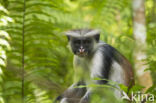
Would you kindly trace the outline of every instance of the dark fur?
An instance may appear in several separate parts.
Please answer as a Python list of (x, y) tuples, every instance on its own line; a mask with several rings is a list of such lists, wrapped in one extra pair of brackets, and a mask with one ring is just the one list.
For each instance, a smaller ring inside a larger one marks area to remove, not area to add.
[(110, 69), (112, 64), (112, 60), (114, 59), (115, 53), (116, 52), (114, 48), (107, 44), (103, 45), (100, 49), (103, 53), (103, 55), (104, 59), (103, 57), (104, 64), (102, 68), (103, 68), (102, 71), (103, 69), (102, 73), (103, 77), (99, 77), (103, 79), (105, 80), (99, 80), (98, 83), (101, 84), (105, 84), (109, 81), (106, 80), (109, 78)]
[[(85, 48), (85, 52), (88, 53), (89, 56), (90, 54), (93, 49), (93, 43), (90, 39), (92, 38), (78, 38), (70, 37), (70, 41), (72, 42), (71, 45), (72, 50), (75, 55), (76, 55), (77, 52), (79, 52), (79, 49), (81, 45)], [(86, 43), (89, 41), (91, 43)]]

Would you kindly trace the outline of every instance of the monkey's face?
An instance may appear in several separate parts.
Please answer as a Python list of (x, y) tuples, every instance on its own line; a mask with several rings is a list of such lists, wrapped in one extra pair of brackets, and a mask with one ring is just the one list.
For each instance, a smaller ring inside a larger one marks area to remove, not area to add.
[(92, 51), (94, 42), (93, 41), (91, 38), (72, 38), (71, 41), (71, 48), (74, 54), (78, 56), (83, 57), (88, 56), (91, 52)]

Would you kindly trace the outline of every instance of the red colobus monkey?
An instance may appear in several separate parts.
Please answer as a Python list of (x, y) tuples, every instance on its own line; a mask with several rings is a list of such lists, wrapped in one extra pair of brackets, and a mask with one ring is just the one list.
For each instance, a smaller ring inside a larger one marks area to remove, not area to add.
[[(77, 30), (72, 30), (65, 33), (68, 39), (69, 44), (70, 48), (74, 55), (73, 64), (74, 64), (75, 74), (77, 77), (74, 84), (68, 88), (65, 92), (56, 99), (56, 101), (60, 101), (60, 103), (89, 103), (89, 98), (92, 93), (92, 87), (76, 88), (73, 86), (87, 85), (91, 83), (100, 84), (108, 84), (109, 80), (116, 82), (120, 84), (124, 84), (126, 86), (130, 87), (133, 83), (134, 82), (133, 71), (131, 65), (125, 57), (121, 54), (114, 48), (108, 44), (105, 43), (99, 40), (100, 36), (100, 32), (98, 30), (86, 29), (81, 29)], [(117, 91), (115, 90), (114, 92), (116, 96), (121, 97), (122, 95), (121, 91)], [(101, 78), (101, 80), (93, 80), (93, 78)]]

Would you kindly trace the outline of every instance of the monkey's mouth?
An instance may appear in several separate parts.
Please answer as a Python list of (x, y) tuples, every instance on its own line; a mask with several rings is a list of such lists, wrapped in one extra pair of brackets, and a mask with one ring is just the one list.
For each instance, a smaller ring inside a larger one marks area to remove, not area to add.
[(83, 57), (87, 56), (88, 53), (86, 52), (77, 52), (76, 54), (81, 57)]

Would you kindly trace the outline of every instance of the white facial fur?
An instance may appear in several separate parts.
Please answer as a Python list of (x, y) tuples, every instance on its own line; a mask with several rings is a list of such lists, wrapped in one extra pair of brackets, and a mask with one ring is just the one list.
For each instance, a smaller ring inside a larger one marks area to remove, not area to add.
[(86, 29), (79, 31), (80, 30), (74, 31), (75, 30), (65, 32), (65, 35), (73, 37), (83, 37), (81, 36), (86, 37), (90, 37), (100, 33), (100, 31), (98, 30), (84, 30)]

